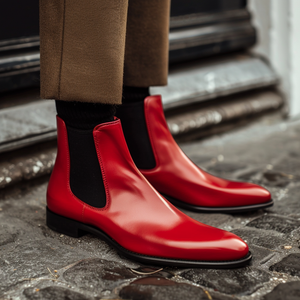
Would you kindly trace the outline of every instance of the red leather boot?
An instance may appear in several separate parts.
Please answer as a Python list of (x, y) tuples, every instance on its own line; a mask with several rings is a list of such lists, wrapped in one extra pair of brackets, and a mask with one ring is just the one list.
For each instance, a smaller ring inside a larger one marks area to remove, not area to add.
[[(270, 193), (262, 187), (251, 183), (235, 182), (216, 177), (198, 168), (181, 150), (174, 140), (169, 130), (165, 119), (161, 100), (161, 96), (149, 96), (144, 101), (144, 115), (151, 146), (154, 156), (154, 167), (150, 169), (139, 168), (142, 173), (159, 193), (172, 203), (177, 206), (187, 209), (202, 212), (211, 212), (232, 213), (249, 211), (268, 207), (273, 205)], [(133, 133), (133, 129), (127, 130), (124, 125), (125, 138), (129, 144), (130, 152), (138, 143), (139, 139), (134, 143), (128, 140)], [(133, 118), (127, 120), (128, 111), (129, 107), (121, 107), (124, 111), (120, 111), (116, 114), (121, 118), (122, 123), (131, 122)], [(136, 156), (132, 155), (134, 160)]]
[(74, 195), (70, 187), (70, 157), (68, 139), (68, 134), (65, 123), (58, 116), (57, 120), (58, 138), (58, 153), (47, 191), (47, 225), (52, 229), (70, 236), (79, 237), (87, 233), (95, 234), (111, 245), (121, 254), (131, 259), (146, 263), (184, 267), (207, 267), (222, 268), (239, 267), (247, 264), (251, 258), (247, 244), (234, 234), (202, 224), (185, 215), (162, 197), (149, 183), (136, 167), (131, 157), (124, 138), (120, 120), (101, 124), (95, 127), (93, 134), (94, 141), (104, 183), (106, 195), (106, 205), (102, 208), (97, 208), (87, 204)]

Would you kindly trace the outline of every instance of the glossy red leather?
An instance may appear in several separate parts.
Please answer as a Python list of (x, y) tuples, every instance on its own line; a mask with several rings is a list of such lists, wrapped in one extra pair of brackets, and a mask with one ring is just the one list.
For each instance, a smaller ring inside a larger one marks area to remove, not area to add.
[(156, 168), (149, 170), (140, 170), (152, 185), (156, 189), (161, 193), (190, 204), (203, 207), (234, 207), (258, 204), (270, 201), (271, 197), (270, 193), (265, 189), (257, 185), (251, 183), (235, 182), (219, 178), (208, 173), (202, 170), (189, 160), (174, 140), (169, 130), (165, 119), (161, 100), (161, 96), (149, 96), (144, 101), (144, 107), (145, 115), (149, 136), (156, 162)]
[(132, 160), (123, 135), (121, 124), (119, 120), (99, 125), (93, 131), (94, 139), (99, 162), (103, 176), (107, 199), (107, 205), (103, 208), (94, 208), (83, 202), (72, 193), (69, 182), (70, 162), (67, 133), (64, 123), (58, 116), (57, 120), (58, 134), (58, 150), (56, 162), (49, 183), (47, 194), (47, 205), (52, 212), (101, 229), (123, 247), (136, 253), (158, 257), (192, 260), (213, 261), (235, 260), (245, 257), (248, 253), (248, 247), (246, 243), (234, 234), (200, 223), (185, 215), (167, 201), (153, 188), (136, 167)]

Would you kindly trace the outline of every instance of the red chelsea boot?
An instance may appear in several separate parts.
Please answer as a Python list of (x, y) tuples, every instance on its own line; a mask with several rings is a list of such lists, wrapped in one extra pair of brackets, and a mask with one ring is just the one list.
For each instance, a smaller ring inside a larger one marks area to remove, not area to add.
[(146, 263), (184, 267), (201, 267), (228, 268), (244, 266), (250, 261), (251, 257), (246, 243), (234, 234), (198, 222), (184, 214), (167, 201), (154, 189), (137, 168), (132, 159), (126, 144), (121, 125), (119, 120), (102, 124), (95, 127), (93, 134), (94, 142), (105, 188), (106, 198), (105, 206), (101, 208), (91, 206), (75, 196), (70, 187), (70, 156), (68, 140), (68, 133), (65, 123), (58, 116), (57, 120), (58, 136), (58, 151), (55, 165), (49, 183), (47, 193), (47, 225), (52, 229), (70, 236), (79, 237), (87, 233), (91, 233), (103, 239), (117, 250), (121, 254), (131, 259)]
[[(189, 159), (181, 150), (174, 140), (169, 130), (165, 119), (161, 100), (161, 96), (149, 96), (144, 101), (144, 116), (151, 146), (155, 160), (153, 168), (149, 169), (139, 168), (142, 173), (159, 193), (172, 203), (177, 206), (187, 209), (202, 212), (214, 212), (229, 213), (249, 211), (268, 207), (273, 205), (269, 191), (260, 186), (251, 183), (235, 182), (219, 178), (208, 173), (202, 170), (193, 163)], [(128, 111), (121, 111), (122, 115), (125, 119), (121, 117), (122, 123), (132, 121), (126, 118)], [(126, 139), (130, 137), (131, 132), (124, 130)], [(129, 140), (129, 149), (133, 148)], [(132, 159), (136, 160), (134, 154)]]

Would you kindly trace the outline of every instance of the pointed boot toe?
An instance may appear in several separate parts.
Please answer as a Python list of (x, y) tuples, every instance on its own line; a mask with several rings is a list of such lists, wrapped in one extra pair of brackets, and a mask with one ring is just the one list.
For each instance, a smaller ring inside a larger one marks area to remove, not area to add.
[(198, 252), (198, 256), (205, 256), (210, 261), (217, 261), (221, 262), (230, 261), (237, 261), (242, 260), (250, 256), (248, 245), (239, 237), (233, 233), (207, 226), (205, 230), (200, 231), (199, 234), (204, 233), (201, 238), (198, 237), (199, 241), (196, 242), (195, 247)]
[(223, 251), (228, 253), (228, 259), (235, 257), (236, 258), (242, 259), (242, 258), (247, 256), (249, 252), (249, 248), (248, 246), (241, 238), (234, 234), (229, 232), (227, 232), (228, 240), (228, 244), (224, 245), (223, 247)]
[[(245, 189), (251, 199), (250, 201), (249, 199), (249, 204), (261, 204), (269, 202), (271, 199), (271, 193), (266, 189), (258, 185), (250, 183), (247, 183), (248, 187)], [(250, 190), (251, 192), (249, 193), (248, 191)]]

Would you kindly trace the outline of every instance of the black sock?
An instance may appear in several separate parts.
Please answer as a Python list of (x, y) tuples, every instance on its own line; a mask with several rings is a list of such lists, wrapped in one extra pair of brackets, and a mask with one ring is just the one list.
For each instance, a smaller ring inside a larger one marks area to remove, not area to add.
[(122, 101), (123, 104), (134, 103), (144, 101), (145, 98), (149, 96), (150, 96), (149, 89), (149, 87), (146, 88), (134, 87), (123, 86), (123, 90)]
[(70, 157), (70, 188), (75, 196), (84, 202), (94, 207), (100, 208), (106, 206), (106, 195), (101, 171), (94, 143), (93, 134), (93, 129), (98, 124), (114, 120), (115, 111), (116, 109), (115, 105), (61, 101), (56, 100), (56, 107), (58, 116), (64, 120), (67, 128)]
[(123, 104), (117, 108), (116, 116), (120, 118), (124, 134), (129, 150), (134, 161), (136, 165), (139, 169), (153, 169), (156, 165), (155, 159), (151, 145), (147, 128), (146, 123), (144, 109), (144, 101), (141, 101), (133, 103)]
[(64, 101), (56, 100), (56, 108), (58, 116), (63, 119), (66, 124), (74, 128), (81, 129), (94, 129), (95, 126), (101, 123), (113, 121), (116, 110), (116, 105), (112, 105), (99, 103), (90, 103), (70, 101)]

